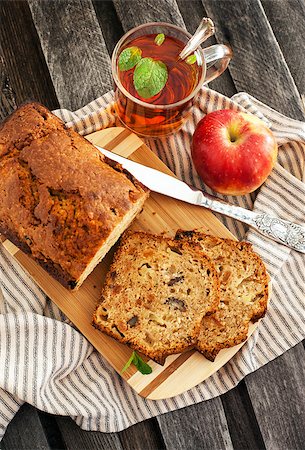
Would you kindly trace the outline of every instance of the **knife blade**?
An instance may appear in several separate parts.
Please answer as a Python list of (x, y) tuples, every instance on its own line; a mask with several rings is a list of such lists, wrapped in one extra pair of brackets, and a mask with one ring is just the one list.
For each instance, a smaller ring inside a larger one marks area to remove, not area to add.
[(235, 219), (247, 224), (255, 229), (263, 235), (291, 248), (300, 252), (305, 253), (305, 227), (295, 223), (264, 213), (257, 213), (235, 205), (230, 204), (198, 189), (172, 176), (125, 158), (98, 146), (94, 146), (103, 154), (110, 159), (119, 163), (144, 185), (153, 191), (191, 204), (207, 208), (213, 211)]

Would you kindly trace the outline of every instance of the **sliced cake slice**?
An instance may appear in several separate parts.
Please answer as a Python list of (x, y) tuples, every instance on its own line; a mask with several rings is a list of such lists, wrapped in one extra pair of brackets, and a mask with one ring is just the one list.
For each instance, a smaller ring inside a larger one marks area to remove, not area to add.
[(202, 318), (206, 315), (212, 313), (217, 309), (219, 302), (219, 284), (217, 274), (212, 262), (202, 251), (200, 246), (191, 242), (180, 242), (161, 236), (152, 235), (142, 232), (126, 232), (121, 241), (105, 281), (101, 301), (94, 315), (93, 322), (94, 326), (120, 341), (145, 354), (162, 365), (168, 355), (178, 353), (196, 346)]
[(201, 329), (196, 348), (212, 362), (221, 349), (231, 347), (246, 340), (250, 321), (255, 321), (264, 316), (267, 307), (268, 293), (268, 278), (265, 267), (261, 259), (252, 249), (251, 244), (212, 236), (196, 231), (179, 231), (176, 235), (177, 242), (191, 242), (199, 244), (203, 250), (214, 262), (220, 280), (220, 303), (218, 311), (202, 320)]

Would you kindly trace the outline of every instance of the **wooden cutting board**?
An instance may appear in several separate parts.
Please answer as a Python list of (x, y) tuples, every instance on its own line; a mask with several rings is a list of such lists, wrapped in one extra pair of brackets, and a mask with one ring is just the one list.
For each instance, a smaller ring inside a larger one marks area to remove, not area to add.
[[(115, 369), (119, 374), (131, 354), (132, 350), (97, 330), (91, 325), (92, 315), (99, 298), (105, 274), (112, 258), (112, 251), (108, 254), (87, 279), (78, 291), (74, 293), (66, 289), (49, 275), (38, 265), (9, 241), (4, 239), (3, 245), (19, 262), (33, 278), (43, 290), (77, 327), (80, 331)], [(143, 375), (132, 365), (122, 376), (140, 395), (154, 400), (168, 398), (179, 394), (195, 386), (213, 374), (229, 360), (239, 349), (243, 344), (231, 348), (222, 350), (214, 362), (210, 362), (200, 354), (194, 350), (182, 354), (168, 357), (163, 367), (152, 361), (148, 361), (153, 370), (151, 375)], [(146, 203), (142, 212), (132, 224), (133, 229), (157, 233), (165, 232), (173, 236), (178, 228), (187, 229), (201, 228), (205, 232), (222, 237), (235, 238), (211, 212), (201, 207), (191, 205), (152, 192), (150, 197)], [(173, 174), (149, 149), (138, 136), (121, 127), (116, 127), (96, 132), (86, 137), (93, 143), (121, 155), (169, 174)], [(258, 324), (250, 326), (249, 335), (253, 333)]]

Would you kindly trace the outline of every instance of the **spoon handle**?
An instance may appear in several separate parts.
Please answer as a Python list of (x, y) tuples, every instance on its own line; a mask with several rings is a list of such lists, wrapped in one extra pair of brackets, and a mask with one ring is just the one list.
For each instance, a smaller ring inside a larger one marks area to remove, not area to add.
[(194, 34), (190, 39), (187, 44), (184, 48), (179, 55), (179, 59), (185, 59), (195, 51), (198, 47), (201, 44), (207, 39), (215, 33), (215, 28), (213, 23), (210, 18), (203, 18)]

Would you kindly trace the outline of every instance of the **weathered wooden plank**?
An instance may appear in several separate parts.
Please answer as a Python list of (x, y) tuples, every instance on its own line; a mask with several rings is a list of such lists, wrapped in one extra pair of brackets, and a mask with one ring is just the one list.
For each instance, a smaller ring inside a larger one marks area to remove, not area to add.
[(262, 4), (266, 14), (282, 52), (297, 87), (301, 94), (305, 94), (305, 67), (304, 63), (305, 45), (305, 0), (262, 0)]
[(166, 448), (170, 450), (177, 450), (181, 449), (196, 450), (210, 450), (233, 449), (232, 443), (226, 420), (225, 414), (219, 399), (214, 399), (163, 415), (157, 418), (161, 429)]
[[(208, 16), (202, 4), (201, 0), (193, 0), (188, 2), (184, 0), (177, 0), (177, 3), (187, 29), (192, 35), (198, 26), (202, 18)], [(236, 93), (236, 89), (229, 71), (227, 69), (220, 77), (210, 83), (209, 84), (209, 88), (213, 89), (229, 97), (230, 97)], [(207, 47), (213, 45), (217, 43), (215, 38), (211, 36), (203, 45), (203, 47)]]
[[(4, 0), (0, 2), (0, 15), (1, 19), (0, 34), (0, 38), (2, 57), (5, 64), (5, 74), (4, 79), (1, 75), (2, 88), (4, 83), (4, 90), (2, 89), (2, 99), (3, 103), (1, 107), (8, 112), (15, 103), (19, 104), (27, 100), (37, 100), (43, 103), (50, 108), (57, 108), (58, 104), (52, 83), (40, 45), (36, 30), (34, 26), (29, 8), (27, 2), (20, 2)], [(15, 100), (12, 100), (12, 92), (15, 92)]]
[(303, 345), (300, 343), (280, 357), (269, 363), (263, 368), (247, 377), (246, 382), (252, 403), (263, 438), (267, 449), (288, 450), (286, 449), (300, 450), (304, 449), (305, 400), (304, 391), (305, 369), (305, 354)]
[(11, 86), (9, 77), (8, 76), (4, 60), (2, 49), (0, 44), (0, 120), (2, 120), (16, 108), (16, 100), (15, 95)]
[(7, 431), (1, 443), (1, 450), (13, 450), (15, 449), (24, 450), (34, 449), (37, 450), (48, 450), (51, 448), (48, 443), (36, 409), (29, 405), (23, 405), (8, 427)]
[(248, 2), (241, 0), (231, 0), (216, 2), (212, 0), (202, 0), (208, 14), (214, 21), (216, 26), (216, 39), (221, 42), (228, 41), (233, 48), (234, 56), (229, 67), (235, 85), (239, 91), (246, 91), (266, 103), (285, 114), (298, 119), (303, 119), (304, 115), (300, 97), (293, 79), (259, 0)]
[(150, 450), (161, 450), (166, 449), (161, 432), (158, 425), (157, 420), (154, 418), (143, 422), (141, 422), (119, 433), (119, 436), (124, 450), (143, 450), (141, 449)]
[(49, 445), (53, 449), (58, 449), (62, 450), (66, 448), (59, 428), (56, 420), (56, 416), (42, 411), (38, 411), (40, 421), (42, 426)]
[(169, 22), (185, 28), (185, 25), (176, 2), (175, 0), (147, 0), (135, 1), (113, 0), (118, 16), (125, 32), (132, 28), (141, 24), (155, 21), (162, 22)]
[(221, 396), (222, 403), (224, 407), (230, 435), (234, 449), (239, 450), (249, 449), (254, 450), (263, 450), (265, 447), (264, 443), (251, 402), (244, 380), (234, 389), (229, 391), (225, 394)]
[(111, 89), (112, 85), (110, 60), (99, 24), (91, 0), (61, 0), (47, 2), (43, 1), (29, 0), (29, 4), (45, 57), (60, 105), (67, 108), (76, 109), (82, 106)]
[(58, 425), (61, 432), (64, 443), (67, 450), (107, 450), (112, 449), (119, 450), (123, 450), (119, 437), (117, 433), (103, 433), (87, 431), (80, 429), (72, 419), (65, 417), (58, 417), (57, 420)]
[(100, 25), (107, 48), (109, 55), (112, 55), (115, 46), (118, 41), (124, 33), (121, 23), (118, 18), (117, 14), (112, 1), (93, 0), (93, 5), (95, 9), (96, 15)]

